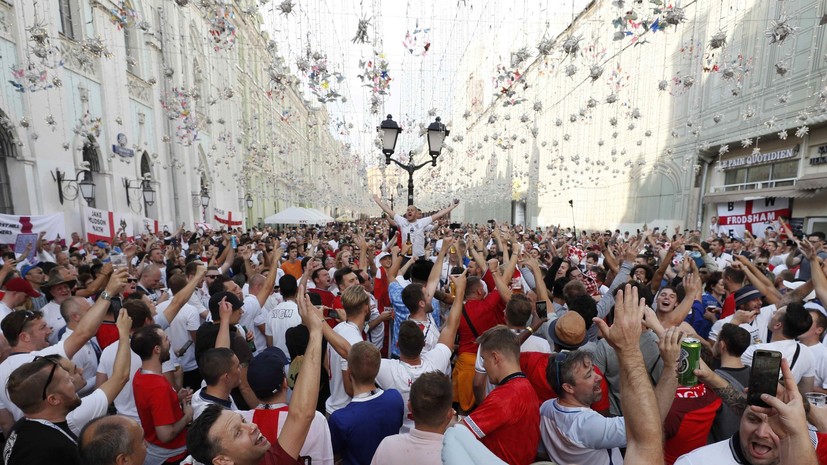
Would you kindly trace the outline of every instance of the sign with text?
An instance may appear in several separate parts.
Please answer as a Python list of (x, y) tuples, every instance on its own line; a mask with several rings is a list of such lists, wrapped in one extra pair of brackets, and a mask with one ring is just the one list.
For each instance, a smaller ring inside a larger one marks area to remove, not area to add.
[(793, 148), (784, 149), (765, 153), (753, 153), (749, 155), (718, 161), (718, 168), (725, 170), (739, 168), (776, 162), (794, 158), (798, 156), (800, 145)]
[(38, 234), (45, 231), (44, 240), (53, 241), (59, 238), (66, 238), (64, 213), (56, 213), (49, 215), (12, 215), (0, 214), (0, 244), (15, 244), (18, 234)]
[(39, 234), (22, 233), (17, 236), (15, 243), (14, 253), (21, 254), (26, 253), (28, 247), (28, 252), (25, 258), (29, 263), (33, 264), (37, 263), (36, 256), (37, 252), (36, 247)]
[(133, 219), (125, 214), (105, 211), (88, 207), (84, 207), (83, 212), (83, 226), (86, 239), (91, 242), (102, 240), (109, 242), (114, 237), (119, 234), (124, 233), (129, 237), (133, 237)]
[(719, 232), (729, 236), (742, 237), (747, 228), (755, 237), (764, 237), (764, 230), (778, 221), (780, 217), (789, 218), (791, 213), (789, 199), (771, 197), (763, 199), (723, 203), (718, 204), (718, 220)]

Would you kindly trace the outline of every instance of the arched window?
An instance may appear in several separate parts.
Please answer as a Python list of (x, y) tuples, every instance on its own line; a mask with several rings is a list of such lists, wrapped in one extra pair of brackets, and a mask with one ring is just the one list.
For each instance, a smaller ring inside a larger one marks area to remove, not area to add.
[[(94, 173), (100, 173), (100, 160), (98, 152), (98, 145), (94, 137), (90, 135), (84, 143), (82, 152), (83, 156), (83, 161), (88, 163), (91, 172), (85, 175), (87, 180), (94, 181)], [(96, 208), (96, 199), (93, 198), (88, 202), (88, 206), (92, 208)]]
[(0, 213), (7, 214), (13, 214), (14, 210), (12, 201), (8, 165), (10, 159), (14, 159), (16, 155), (16, 147), (12, 137), (8, 130), (4, 127), (0, 126)]

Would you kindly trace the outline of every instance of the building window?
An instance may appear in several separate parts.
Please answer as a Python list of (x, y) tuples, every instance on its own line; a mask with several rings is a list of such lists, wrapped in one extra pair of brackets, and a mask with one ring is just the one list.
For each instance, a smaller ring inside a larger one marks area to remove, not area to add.
[(61, 23), (60, 23), (62, 35), (70, 39), (76, 40), (75, 19), (77, 15), (77, 11), (75, 7), (75, 0), (58, 0), (59, 11)]
[(776, 187), (793, 186), (798, 172), (799, 160), (792, 160), (773, 164), (763, 165), (734, 169), (726, 171), (724, 191), (734, 191)]
[[(90, 171), (85, 174), (85, 179), (93, 182), (95, 173), (100, 173), (100, 162), (98, 154), (98, 145), (93, 136), (89, 136), (88, 140), (84, 143), (82, 153), (83, 157), (83, 161), (88, 163)], [(96, 199), (92, 198), (88, 203), (88, 206), (92, 208), (96, 208)]]
[[(139, 31), (137, 28), (129, 27), (123, 27), (124, 43), (127, 60), (127, 70), (134, 75), (140, 76), (140, 63), (141, 51), (138, 38)], [(130, 2), (124, 2), (124, 8), (128, 11), (134, 11)]]
[(10, 161), (15, 158), (16, 148), (8, 131), (4, 128), (0, 128), (0, 213), (5, 214), (13, 214), (14, 210), (11, 193), (10, 180), (8, 165)]

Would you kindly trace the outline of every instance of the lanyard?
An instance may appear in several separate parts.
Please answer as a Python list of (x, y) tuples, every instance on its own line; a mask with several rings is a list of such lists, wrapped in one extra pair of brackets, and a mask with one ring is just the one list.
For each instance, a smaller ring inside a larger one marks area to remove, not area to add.
[(70, 440), (73, 444), (77, 444), (77, 440), (70, 435), (64, 430), (53, 423), (42, 419), (38, 419), (26, 418), (27, 421), (37, 422), (44, 425), (54, 429), (60, 432)]

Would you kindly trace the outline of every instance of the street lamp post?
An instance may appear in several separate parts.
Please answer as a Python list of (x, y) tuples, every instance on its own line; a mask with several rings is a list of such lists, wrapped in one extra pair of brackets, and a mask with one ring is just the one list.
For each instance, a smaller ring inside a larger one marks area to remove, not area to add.
[(203, 221), (207, 222), (206, 214), (206, 210), (209, 205), (210, 199), (209, 192), (206, 186), (203, 186), (200, 195), (200, 202), (202, 207), (202, 211)]
[(436, 162), (441, 152), (445, 137), (448, 136), (450, 131), (446, 129), (445, 125), (441, 123), (441, 118), (437, 117), (435, 121), (429, 125), (427, 130), (428, 134), (429, 154), (432, 160), (416, 165), (413, 161), (413, 151), (410, 150), (407, 165), (390, 157), (395, 152), (395, 148), (399, 134), (403, 131), (396, 122), (392, 120), (392, 115), (387, 115), (387, 119), (383, 121), (377, 129), (382, 135), (382, 150), (385, 157), (386, 165), (390, 165), (392, 161), (408, 173), (408, 200), (407, 205), (413, 205), (414, 201), (414, 190), (413, 173), (429, 164), (436, 167)]

